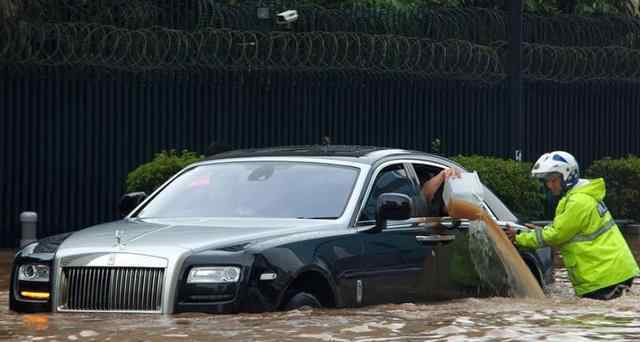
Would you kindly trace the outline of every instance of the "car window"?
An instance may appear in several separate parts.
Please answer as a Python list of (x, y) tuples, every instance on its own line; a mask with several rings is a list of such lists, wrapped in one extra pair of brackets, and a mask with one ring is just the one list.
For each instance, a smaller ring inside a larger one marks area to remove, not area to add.
[(182, 217), (241, 217), (333, 219), (341, 216), (351, 195), (359, 172), (359, 168), (344, 166), (315, 163), (291, 162), (268, 162), (233, 162), (202, 165), (184, 173), (178, 177), (149, 202), (137, 216), (142, 218), (153, 217), (159, 218)]
[(371, 221), (375, 220), (376, 210), (378, 197), (384, 193), (399, 193), (407, 195), (414, 200), (414, 207), (419, 193), (417, 188), (410, 178), (403, 164), (396, 164), (385, 167), (377, 176), (359, 219), (359, 221)]
[[(490, 189), (484, 186), (484, 190), (483, 199), (490, 215), (498, 220), (511, 221), (515, 222), (518, 220), (501, 201), (492, 193)], [(445, 168), (443, 166), (438, 166), (427, 164), (413, 163), (412, 165), (419, 180), (421, 189), (425, 182), (426, 182)], [(444, 186), (441, 186), (435, 194), (432, 202), (428, 204), (429, 206), (429, 214), (426, 216), (432, 216), (437, 217), (448, 216), (442, 195)]]
[[(440, 173), (445, 168), (437, 166), (425, 164), (421, 164), (413, 163), (412, 166), (418, 178), (421, 190), (425, 183)], [(435, 193), (431, 202), (432, 203), (427, 203), (428, 208), (427, 213), (423, 216), (438, 217), (448, 216), (444, 203), (443, 196), (443, 186), (440, 186)], [(423, 194), (423, 198), (427, 201)]]
[(498, 220), (512, 222), (521, 222), (510, 210), (488, 187), (484, 186), (484, 199), (491, 212)]

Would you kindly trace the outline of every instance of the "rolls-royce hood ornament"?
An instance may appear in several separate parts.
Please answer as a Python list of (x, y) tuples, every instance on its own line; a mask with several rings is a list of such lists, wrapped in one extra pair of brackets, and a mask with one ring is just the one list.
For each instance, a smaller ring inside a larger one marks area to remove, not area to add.
[(124, 235), (124, 231), (120, 230), (115, 230), (115, 243), (114, 247), (118, 247), (120, 249), (124, 248), (125, 246), (122, 242), (122, 236)]

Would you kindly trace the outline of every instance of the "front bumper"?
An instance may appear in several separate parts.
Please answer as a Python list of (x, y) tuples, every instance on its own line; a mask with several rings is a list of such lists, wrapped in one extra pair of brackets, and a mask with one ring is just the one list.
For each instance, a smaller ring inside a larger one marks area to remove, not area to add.
[[(240, 252), (232, 252), (208, 251), (186, 257), (179, 268), (167, 268), (165, 291), (172, 291), (168, 295), (164, 295), (161, 313), (199, 312), (220, 314), (227, 313), (272, 311), (278, 309), (278, 301), (283, 290), (280, 279), (272, 281), (262, 281), (257, 278), (261, 273), (273, 270), (266, 263), (263, 258), (258, 257), (262, 262), (255, 263), (256, 257)], [(12, 273), (10, 297), (10, 309), (16, 312), (29, 313), (56, 311), (54, 307), (55, 298), (61, 298), (60, 290), (54, 287), (53, 283), (60, 286), (63, 275), (62, 269), (54, 271), (54, 254), (24, 256), (19, 253), (15, 258)], [(237, 283), (225, 284), (187, 284), (186, 279), (191, 267), (205, 267), (207, 266), (239, 266), (242, 270), (240, 279)], [(27, 263), (47, 264), (51, 270), (51, 278), (49, 283), (33, 283), (17, 281), (16, 268)], [(50, 299), (39, 301), (26, 299), (20, 296), (20, 290), (45, 291), (50, 293)], [(103, 312), (109, 310), (89, 310), (66, 310), (68, 311)], [(176, 270), (178, 274), (170, 274), (171, 269)], [(176, 286), (168, 286), (172, 281)]]

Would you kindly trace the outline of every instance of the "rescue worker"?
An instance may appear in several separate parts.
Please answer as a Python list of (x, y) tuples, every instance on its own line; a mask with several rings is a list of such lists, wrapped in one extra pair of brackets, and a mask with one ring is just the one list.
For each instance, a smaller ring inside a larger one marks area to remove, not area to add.
[(518, 248), (536, 249), (547, 246), (559, 248), (577, 296), (603, 300), (609, 300), (620, 296), (631, 287), (634, 277), (639, 276), (640, 270), (624, 238), (603, 201), (606, 192), (603, 178), (588, 180), (579, 178), (579, 167), (574, 157), (567, 152), (555, 151), (541, 156), (532, 168), (531, 175), (543, 181), (545, 186), (553, 195), (562, 197), (557, 206), (553, 223), (542, 228), (531, 226), (535, 230), (518, 234), (510, 227), (505, 232)]

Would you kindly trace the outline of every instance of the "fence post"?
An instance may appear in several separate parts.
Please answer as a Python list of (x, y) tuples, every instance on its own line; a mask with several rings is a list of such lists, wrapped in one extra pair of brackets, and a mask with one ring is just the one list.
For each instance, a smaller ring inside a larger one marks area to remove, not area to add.
[(510, 112), (512, 123), (512, 133), (513, 155), (515, 160), (522, 161), (524, 157), (523, 153), (525, 129), (524, 122), (524, 115), (522, 105), (522, 8), (522, 0), (512, 0), (509, 2), (510, 8), (510, 27), (511, 29), (509, 43), (509, 80)]
[(28, 244), (37, 240), (36, 235), (36, 228), (38, 220), (38, 216), (36, 212), (23, 212), (20, 214), (21, 228), (20, 248), (22, 248)]

